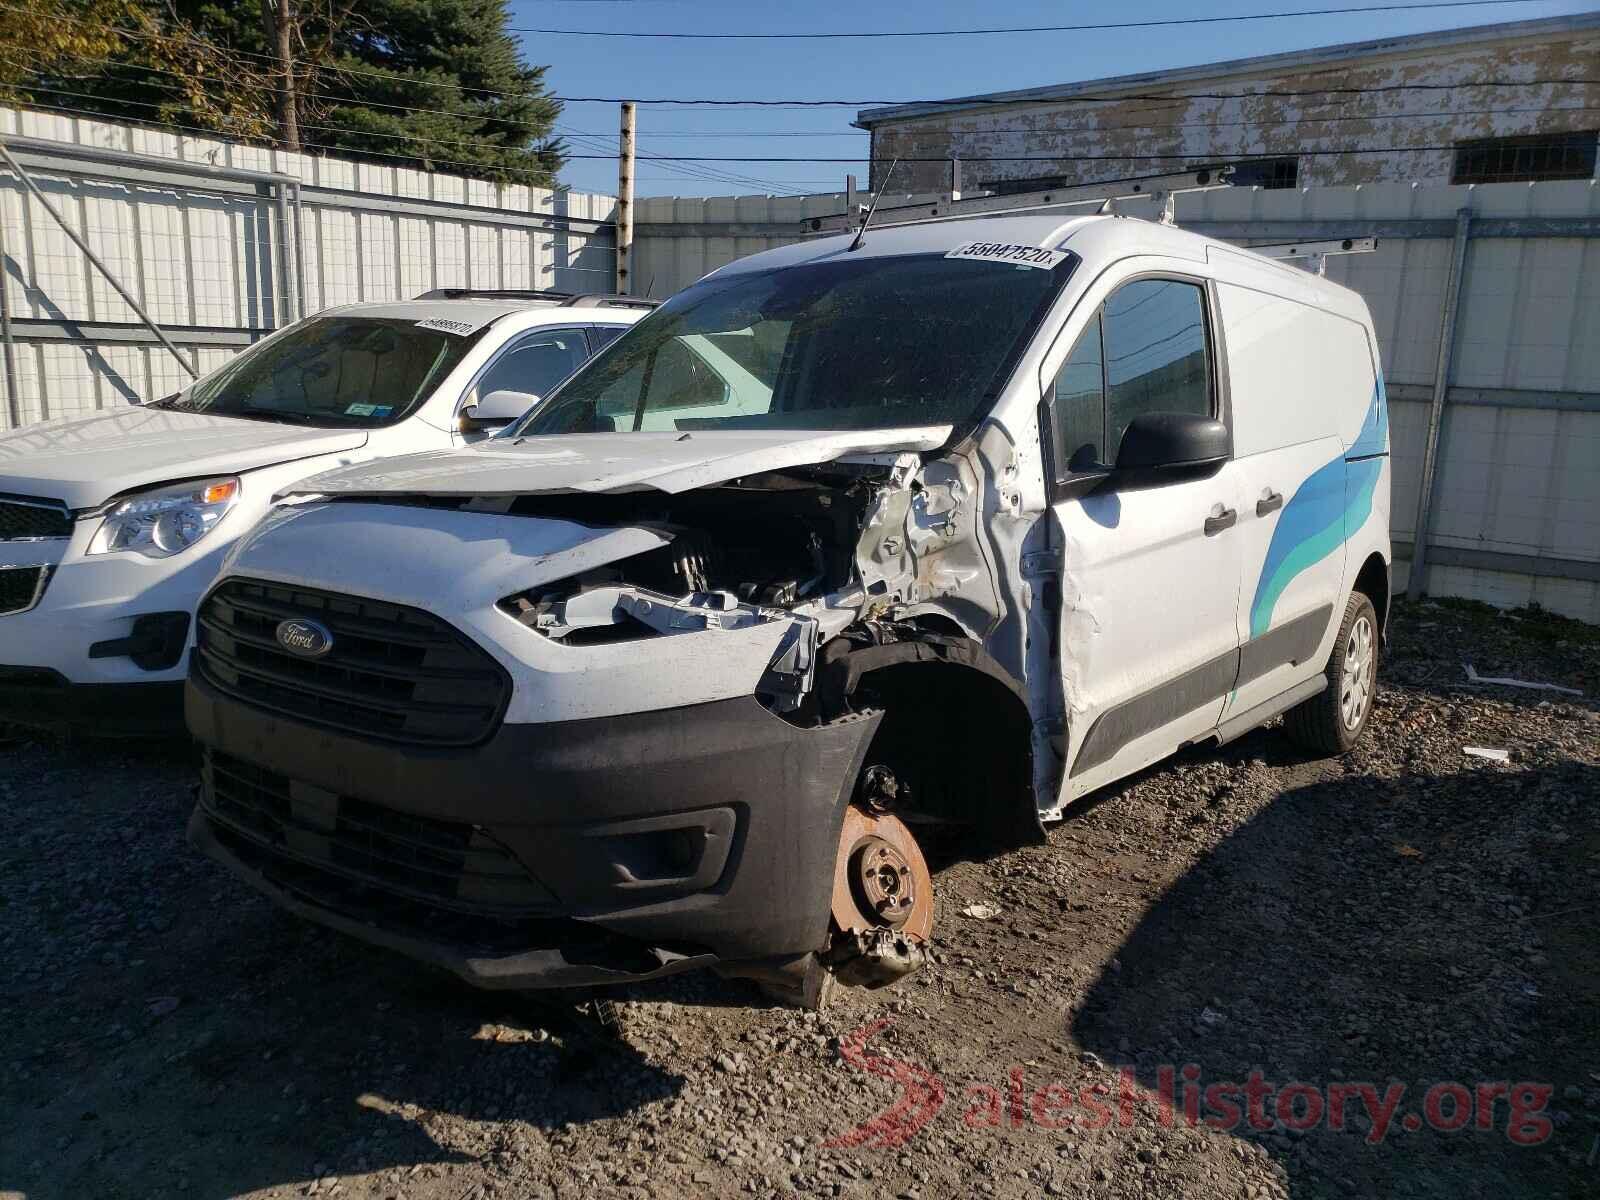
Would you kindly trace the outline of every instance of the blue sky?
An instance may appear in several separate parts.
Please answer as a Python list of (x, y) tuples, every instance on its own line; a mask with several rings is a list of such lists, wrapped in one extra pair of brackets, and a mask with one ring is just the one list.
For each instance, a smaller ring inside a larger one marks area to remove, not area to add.
[[(1593, 4), (1556, 2), (1315, 17), (1155, 29), (955, 38), (729, 42), (583, 38), (521, 33), (528, 62), (550, 65), (548, 80), (559, 95), (614, 97), (923, 99), (1049, 84), (1408, 33), (1589, 11)], [(1003, 0), (980, 4), (925, 0), (916, 5), (756, 4), (723, 0), (511, 0), (512, 26), (539, 28), (749, 32), (955, 28), (1149, 19), (1358, 5), (1365, 0), (1236, 0), (1200, 6), (1178, 0), (1143, 0), (1119, 5)], [(855, 109), (715, 109), (648, 106), (639, 109), (639, 154), (866, 156), (868, 135), (851, 127)], [(688, 196), (838, 190), (849, 169), (865, 179), (865, 163), (672, 164), (640, 162), (637, 194)], [(576, 153), (616, 153), (617, 105), (569, 103), (558, 125)], [(615, 191), (615, 159), (571, 161), (563, 181), (580, 191)], [(693, 177), (709, 172), (744, 177), (736, 182)]]

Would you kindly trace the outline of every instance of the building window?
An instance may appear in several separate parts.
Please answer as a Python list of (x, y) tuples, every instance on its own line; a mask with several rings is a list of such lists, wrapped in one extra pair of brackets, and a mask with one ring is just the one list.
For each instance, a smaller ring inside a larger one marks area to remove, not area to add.
[(1596, 164), (1597, 132), (1592, 130), (1578, 133), (1558, 133), (1478, 140), (1462, 143), (1456, 147), (1451, 183), (1460, 184), (1576, 179), (1588, 179), (1594, 176)]
[(1240, 187), (1260, 187), (1264, 189), (1285, 189), (1297, 187), (1298, 181), (1298, 158), (1291, 156), (1268, 159), (1252, 159), (1233, 164), (1232, 185)]

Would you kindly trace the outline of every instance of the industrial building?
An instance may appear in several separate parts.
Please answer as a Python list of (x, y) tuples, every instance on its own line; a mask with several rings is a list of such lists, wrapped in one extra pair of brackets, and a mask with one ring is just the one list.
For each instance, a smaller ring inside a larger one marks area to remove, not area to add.
[(874, 189), (892, 159), (901, 159), (890, 186), (895, 192), (1018, 191), (1123, 178), (1191, 164), (1235, 164), (1235, 182), (1271, 188), (1350, 185), (1381, 181), (1453, 184), (1593, 178), (1600, 110), (1600, 12), (1372, 40), (1192, 67), (862, 110), (854, 123), (870, 132)]

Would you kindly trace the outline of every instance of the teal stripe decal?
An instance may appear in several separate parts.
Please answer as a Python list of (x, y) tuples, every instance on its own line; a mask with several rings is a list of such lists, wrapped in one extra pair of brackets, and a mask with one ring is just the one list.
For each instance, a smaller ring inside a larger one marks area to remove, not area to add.
[(1339, 549), (1348, 537), (1363, 526), (1370, 515), (1376, 487), (1382, 468), (1382, 457), (1349, 462), (1364, 455), (1383, 455), (1388, 449), (1387, 405), (1382, 380), (1378, 380), (1360, 432), (1348, 450), (1310, 475), (1285, 505), (1273, 532), (1251, 607), (1250, 637), (1260, 637), (1269, 630), (1274, 606), (1291, 581), (1299, 574)]

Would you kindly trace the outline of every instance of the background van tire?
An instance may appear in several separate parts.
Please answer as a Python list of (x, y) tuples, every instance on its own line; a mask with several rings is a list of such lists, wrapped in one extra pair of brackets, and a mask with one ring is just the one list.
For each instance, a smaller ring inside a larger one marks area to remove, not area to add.
[(1371, 717), (1375, 695), (1380, 626), (1373, 606), (1367, 595), (1356, 591), (1350, 595), (1326, 671), (1329, 687), (1285, 713), (1284, 732), (1302, 747), (1328, 756), (1346, 753), (1357, 743)]

